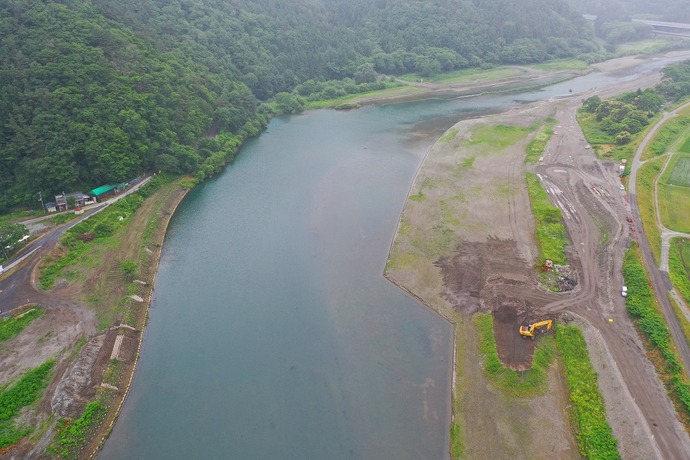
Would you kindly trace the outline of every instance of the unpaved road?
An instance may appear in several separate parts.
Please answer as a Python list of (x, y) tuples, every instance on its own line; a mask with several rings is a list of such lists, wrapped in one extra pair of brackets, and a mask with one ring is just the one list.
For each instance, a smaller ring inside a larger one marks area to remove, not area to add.
[[(626, 389), (644, 419), (635, 421), (652, 435), (649, 439), (649, 452), (659, 453), (662, 458), (690, 458), (690, 439), (678, 420), (674, 409), (654, 369), (646, 358), (644, 349), (627, 315), (620, 291), (622, 285), (621, 266), (629, 235), (626, 223), (627, 211), (624, 192), (620, 190), (616, 173), (617, 165), (601, 164), (584, 145), (584, 138), (574, 119), (574, 112), (579, 102), (563, 106), (557, 113), (560, 129), (547, 147), (543, 163), (535, 168), (555, 203), (564, 211), (566, 226), (572, 241), (571, 259), (579, 260), (581, 277), (578, 288), (572, 293), (543, 307), (548, 312), (574, 312), (584, 318), (599, 331), (613, 360), (610, 365), (615, 366), (622, 376)], [(609, 244), (601, 245), (602, 231), (608, 232)]]
[[(617, 85), (561, 99), (539, 102), (480, 120), (467, 120), (454, 126), (458, 133), (451, 141), (438, 142), (425, 160), (411, 188), (411, 195), (424, 191), (425, 202), (408, 201), (393, 248), (387, 276), (441, 312), (455, 311), (466, 314), (481, 310), (493, 312), (497, 346), (502, 360), (517, 370), (530, 365), (533, 343), (519, 339), (517, 328), (523, 322), (557, 316), (575, 321), (583, 326), (611, 424), (623, 459), (673, 459), (690, 458), (690, 439), (678, 419), (676, 412), (627, 314), (620, 291), (623, 284), (621, 269), (623, 256), (632, 234), (626, 218), (631, 215), (625, 190), (621, 190), (617, 164), (600, 160), (588, 146), (574, 116), (582, 100), (597, 93), (601, 98), (657, 84), (661, 75), (652, 73), (633, 81), (620, 81)], [(573, 291), (555, 294), (540, 288), (535, 275), (534, 226), (523, 178), (527, 169), (539, 174), (552, 202), (562, 210), (571, 242), (567, 255), (578, 283)], [(550, 116), (557, 118), (557, 126), (539, 164), (525, 167), (523, 160), (528, 139), (501, 151), (494, 149), (482, 152), (473, 144), (473, 135), (485, 125), (534, 126)], [(470, 428), (482, 412), (475, 412), (467, 405), (460, 412), (465, 428), (465, 443), (471, 458), (490, 458), (482, 448), (490, 436), (495, 454), (517, 458), (536, 458), (531, 445), (516, 451), (515, 438), (522, 430), (508, 421), (500, 427), (488, 426), (482, 434)], [(455, 245), (434, 261), (415, 241), (441, 241), (438, 228), (454, 235)], [(626, 66), (639, 65), (630, 59), (604, 64), (599, 70), (615, 75)], [(466, 384), (459, 389), (461, 400), (487, 397)], [(565, 442), (552, 451), (555, 459), (569, 448)], [(457, 352), (465, 355), (465, 361), (475, 359), (474, 352), (461, 349)], [(533, 434), (535, 439), (550, 437), (553, 430)], [(541, 411), (565, 409), (561, 407), (545, 406)], [(457, 378), (466, 379), (461, 370)]]

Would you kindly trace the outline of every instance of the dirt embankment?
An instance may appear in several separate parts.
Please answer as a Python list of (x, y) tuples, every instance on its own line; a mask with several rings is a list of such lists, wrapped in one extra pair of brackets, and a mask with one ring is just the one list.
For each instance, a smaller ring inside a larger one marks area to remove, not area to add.
[[(518, 325), (537, 319), (554, 318), (565, 320), (564, 312), (574, 312), (601, 335), (596, 342), (588, 333), (588, 342), (596, 355), (595, 366), (605, 384), (601, 386), (610, 422), (624, 458), (686, 458), (690, 453), (690, 440), (679, 423), (673, 407), (655, 373), (627, 315), (620, 295), (622, 254), (629, 236), (625, 223), (626, 203), (614, 166), (597, 160), (575, 120), (575, 112), (582, 99), (595, 93), (518, 107), (499, 115), (459, 122), (431, 148), (414, 180), (390, 254), (386, 276), (447, 317), (458, 318), (456, 333), (466, 335), (455, 350), (462, 365), (456, 369), (457, 395), (466, 449), (471, 458), (545, 458), (539, 447), (546, 440), (561, 440), (551, 447), (549, 458), (561, 458), (577, 450), (571, 436), (554, 436), (554, 421), (540, 425), (546, 413), (560, 417), (556, 424), (568, 431), (565, 400), (554, 399), (522, 401), (518, 412), (515, 401), (486, 392), (488, 383), (481, 372), (469, 364), (478, 362), (477, 350), (466, 316), (480, 310), (494, 313), (496, 343), (503, 362), (517, 370), (530, 366), (532, 344), (519, 339)], [(527, 170), (539, 174), (555, 205), (562, 209), (571, 244), (566, 252), (579, 284), (568, 293), (551, 293), (540, 286), (536, 274), (537, 261), (534, 239), (534, 224), (524, 178)], [(527, 145), (534, 134), (528, 127), (541, 125), (549, 116), (557, 119), (556, 132), (546, 147), (542, 162), (532, 167), (523, 163)], [(602, 97), (656, 84), (660, 76), (656, 74), (595, 91)], [(623, 69), (641, 63), (637, 58), (625, 58), (599, 65), (597, 70), (615, 75)], [(490, 412), (495, 423), (479, 423)], [(516, 416), (503, 420), (502, 413), (511, 413)], [(524, 428), (530, 426), (530, 436), (525, 437)], [(483, 448), (491, 438), (490, 452)]]
[[(49, 456), (45, 451), (55, 433), (57, 419), (61, 417), (78, 418), (90, 401), (98, 400), (109, 410), (105, 418), (90, 434), (91, 439), (77, 454), (82, 458), (92, 456), (106, 438), (125, 398), (134, 373), (147, 316), (158, 263), (169, 219), (189, 189), (171, 184), (162, 188), (146, 200), (132, 217), (116, 247), (100, 246), (89, 256), (78, 261), (67, 275), (69, 279), (60, 279), (49, 293), (39, 295), (46, 313), (27, 327), (20, 335), (4, 343), (0, 350), (0, 382), (10, 381), (27, 370), (52, 358), (56, 360), (55, 375), (36, 411), (24, 420), (28, 425), (48, 427), (37, 437), (30, 437), (0, 456), (4, 458), (42, 458)], [(137, 283), (125, 276), (121, 267), (124, 261), (135, 261)]]

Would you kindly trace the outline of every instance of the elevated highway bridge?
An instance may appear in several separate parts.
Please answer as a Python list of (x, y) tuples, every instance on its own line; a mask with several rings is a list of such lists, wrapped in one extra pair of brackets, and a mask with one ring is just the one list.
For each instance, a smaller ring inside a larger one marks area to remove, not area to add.
[(653, 29), (655, 34), (659, 35), (690, 39), (690, 24), (660, 21), (637, 19), (633, 19), (633, 22), (645, 24), (651, 26)]

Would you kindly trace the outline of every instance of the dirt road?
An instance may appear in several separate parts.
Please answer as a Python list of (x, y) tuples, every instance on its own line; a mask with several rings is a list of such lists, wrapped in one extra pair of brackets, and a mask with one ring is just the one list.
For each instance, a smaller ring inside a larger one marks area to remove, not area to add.
[[(550, 312), (573, 312), (584, 318), (599, 331), (612, 358), (611, 366), (615, 366), (622, 376), (621, 389), (630, 395), (631, 401), (640, 411), (625, 410), (626, 416), (640, 426), (643, 432), (650, 432), (648, 454), (656, 453), (656, 458), (690, 458), (690, 439), (675, 415), (675, 410), (653, 368), (647, 359), (642, 345), (627, 315), (620, 291), (622, 285), (621, 264), (630, 234), (625, 224), (628, 210), (625, 193), (618, 188), (617, 165), (600, 162), (585, 146), (584, 137), (573, 117), (579, 101), (562, 105), (557, 114), (559, 124), (558, 133), (547, 146), (543, 163), (535, 168), (556, 205), (563, 211), (567, 230), (572, 241), (571, 258), (579, 261), (581, 278), (578, 287), (571, 295), (543, 306), (543, 310)], [(630, 437), (620, 432), (621, 428), (613, 428), (619, 440)], [(607, 410), (615, 412), (620, 409), (607, 404)], [(604, 234), (608, 234), (607, 242), (602, 241)]]
[[(602, 98), (656, 84), (661, 76), (655, 72), (633, 81), (619, 81), (614, 85), (584, 94), (517, 107), (508, 112), (478, 120), (462, 121), (453, 127), (457, 135), (434, 146), (421, 167), (409, 194), (425, 193), (423, 202), (407, 202), (391, 253), (387, 276), (439, 311), (469, 314), (480, 310), (493, 312), (496, 341), (501, 359), (516, 370), (531, 366), (532, 342), (520, 340), (516, 330), (521, 323), (552, 317), (582, 325), (606, 405), (608, 418), (624, 459), (690, 458), (690, 441), (627, 314), (622, 294), (622, 259), (632, 235), (626, 219), (631, 214), (625, 190), (621, 190), (617, 164), (599, 160), (588, 145), (574, 116), (583, 99), (597, 94)], [(539, 175), (553, 203), (561, 209), (572, 245), (566, 250), (571, 272), (578, 285), (570, 292), (554, 293), (541, 288), (535, 273), (534, 225), (524, 180), (526, 170)], [(547, 429), (539, 427), (539, 414), (531, 412), (533, 405), (529, 402), (521, 412), (519, 425), (502, 419), (500, 427), (484, 426), (483, 431), (474, 430), (475, 420), (487, 410), (486, 404), (467, 405), (460, 411), (466, 449), (472, 458), (492, 458), (484, 453), (487, 436), (491, 437), (493, 457), (536, 458), (541, 454), (526, 444), (514, 444), (527, 425), (534, 439), (551, 438), (557, 423)], [(527, 166), (522, 163), (529, 138), (501, 150), (490, 144), (484, 151), (474, 137), (490, 126), (526, 127), (538, 125), (549, 116), (557, 119), (555, 131), (538, 165)], [(482, 391), (486, 384), (460, 384), (460, 400), (485, 400), (503, 406), (494, 413), (510, 412), (510, 404)], [(641, 64), (632, 59), (603, 63), (597, 70), (615, 75), (626, 66)], [(565, 441), (553, 446), (552, 455), (561, 459), (573, 448)], [(456, 351), (466, 363), (476, 359), (475, 351), (468, 344)], [(461, 365), (457, 377), (461, 383), (468, 369), (468, 364)], [(541, 405), (541, 411), (557, 412), (565, 407)], [(441, 246), (449, 234), (455, 239), (453, 244)], [(471, 379), (482, 378), (473, 372)]]

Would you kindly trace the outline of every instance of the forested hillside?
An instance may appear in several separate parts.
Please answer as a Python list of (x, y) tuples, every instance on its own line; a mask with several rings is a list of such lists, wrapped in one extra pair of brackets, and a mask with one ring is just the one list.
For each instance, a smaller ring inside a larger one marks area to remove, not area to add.
[(217, 173), (232, 158), (243, 139), (259, 132), (271, 115), (260, 103), (307, 80), (319, 81), (355, 77), (372, 68), (379, 74), (432, 73), (454, 69), (504, 63), (520, 64), (598, 52), (589, 24), (564, 0), (75, 0), (53, 1), (0, 0), (0, 212), (19, 205), (35, 205), (37, 194), (90, 188), (131, 178), (142, 172), (158, 170), (194, 174), (201, 179)]
[(577, 9), (584, 14), (596, 15), (595, 30), (598, 36), (611, 46), (628, 41), (644, 39), (652, 36), (652, 28), (644, 24), (631, 22), (631, 18), (640, 18), (674, 22), (690, 22), (690, 5), (687, 0), (580, 0), (573, 3)]

